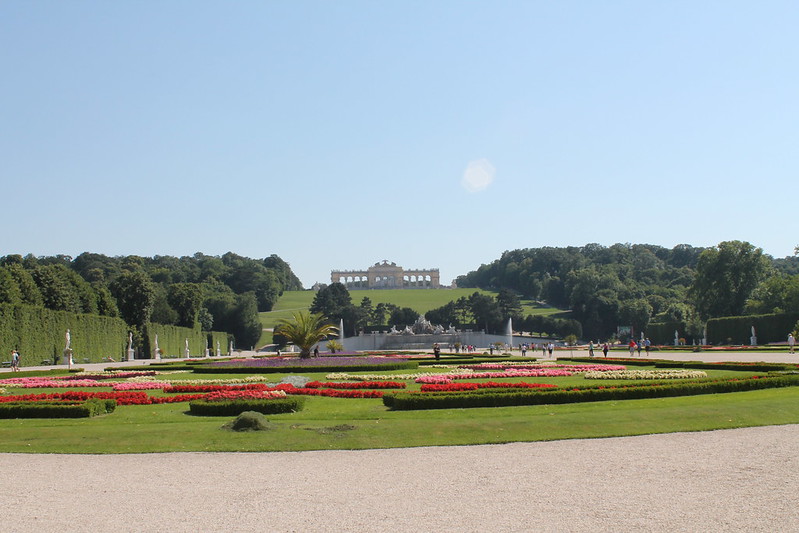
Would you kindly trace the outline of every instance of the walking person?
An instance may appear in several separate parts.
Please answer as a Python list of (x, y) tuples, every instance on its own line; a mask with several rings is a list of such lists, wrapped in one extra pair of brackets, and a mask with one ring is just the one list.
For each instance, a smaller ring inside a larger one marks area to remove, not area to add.
[(438, 343), (435, 343), (433, 348), (434, 356), (437, 361), (440, 360), (440, 347)]
[(794, 355), (795, 351), (795, 345), (796, 341), (792, 333), (789, 333), (788, 338), (789, 353)]
[(633, 357), (635, 354), (635, 350), (636, 344), (634, 340), (632, 339), (631, 339), (628, 346), (629, 346), (629, 349), (630, 357)]
[(550, 342), (548, 346), (549, 357), (551, 358), (554, 350), (554, 343)]
[(19, 352), (15, 349), (13, 349), (11, 355), (11, 366), (12, 372), (19, 372), (20, 370), (19, 366), (20, 364), (20, 356)]
[(651, 343), (649, 338), (646, 338), (644, 343), (645, 345), (645, 349), (647, 357), (648, 356), (650, 355), (650, 351)]
[(642, 342), (638, 341), (640, 342), (636, 342), (636, 348), (639, 357), (641, 356), (642, 346)]
[(605, 358), (607, 358), (607, 355), (609, 350), (609, 346), (607, 342), (606, 341), (603, 345), (602, 350)]
[(594, 353), (593, 344), (592, 340), (590, 341), (589, 342), (589, 357), (594, 357)]

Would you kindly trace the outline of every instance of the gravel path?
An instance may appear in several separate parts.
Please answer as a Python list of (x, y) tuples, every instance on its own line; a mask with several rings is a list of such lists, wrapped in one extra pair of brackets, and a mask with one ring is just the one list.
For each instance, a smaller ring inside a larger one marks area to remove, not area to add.
[(224, 531), (538, 531), (799, 531), (799, 424), (694, 433), (499, 445), (378, 450), (265, 453), (180, 453), (137, 455), (2, 455), (4, 507), (0, 529), (11, 532), (156, 531), (171, 532)]

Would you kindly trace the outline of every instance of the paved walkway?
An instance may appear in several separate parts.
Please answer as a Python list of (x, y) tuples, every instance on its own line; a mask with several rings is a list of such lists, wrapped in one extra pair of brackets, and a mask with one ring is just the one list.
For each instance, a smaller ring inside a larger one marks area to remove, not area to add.
[[(664, 359), (678, 361), (729, 362), (766, 362), (799, 364), (799, 353), (792, 355), (788, 353), (786, 348), (785, 352), (747, 352), (725, 351), (683, 352), (653, 352), (649, 357), (642, 355), (639, 359)], [(72, 366), (83, 368), (88, 371), (100, 371), (106, 368), (120, 368), (147, 365), (157, 361), (146, 359), (142, 359), (129, 362), (76, 364)], [(574, 357), (589, 357), (588, 351), (581, 349), (573, 350), (557, 350), (554, 355), (559, 358)], [(48, 370), (56, 368), (67, 369), (66, 365), (51, 366), (24, 366), (21, 370)], [(628, 352), (609, 352), (609, 357), (629, 357)], [(600, 350), (595, 350), (597, 362), (604, 359)], [(241, 352), (241, 357), (252, 357), (257, 352)], [(10, 368), (2, 368), (0, 372), (10, 372)], [(179, 361), (176, 359), (167, 359), (161, 361)], [(217, 357), (209, 357), (208, 360), (213, 360)], [(539, 354), (535, 354), (536, 359)]]

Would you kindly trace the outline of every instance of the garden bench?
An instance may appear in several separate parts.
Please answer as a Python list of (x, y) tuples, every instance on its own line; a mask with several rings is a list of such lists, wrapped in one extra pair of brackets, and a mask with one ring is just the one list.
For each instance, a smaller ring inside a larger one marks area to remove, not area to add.
[(103, 357), (102, 360), (102, 362), (115, 362), (115, 360), (111, 357)]
[(89, 358), (83, 358), (82, 361), (82, 363), (89, 363), (91, 362)]
[(47, 359), (40, 361), (40, 364), (44, 366), (45, 365), (50, 365), (52, 364), (51, 360)]
[(0, 366), (3, 367), (10, 367), (11, 365), (11, 361), (2, 361), (1, 363), (0, 361)]

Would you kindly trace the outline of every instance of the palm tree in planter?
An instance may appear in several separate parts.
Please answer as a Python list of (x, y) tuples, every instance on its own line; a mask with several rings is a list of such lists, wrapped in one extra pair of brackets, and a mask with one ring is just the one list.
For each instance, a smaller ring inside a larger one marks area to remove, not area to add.
[(312, 349), (316, 344), (330, 335), (334, 335), (338, 334), (338, 328), (325, 322), (324, 317), (319, 313), (311, 313), (303, 310), (292, 312), (292, 319), (279, 319), (274, 331), (275, 334), (279, 334), (300, 348), (300, 358), (310, 358)]

